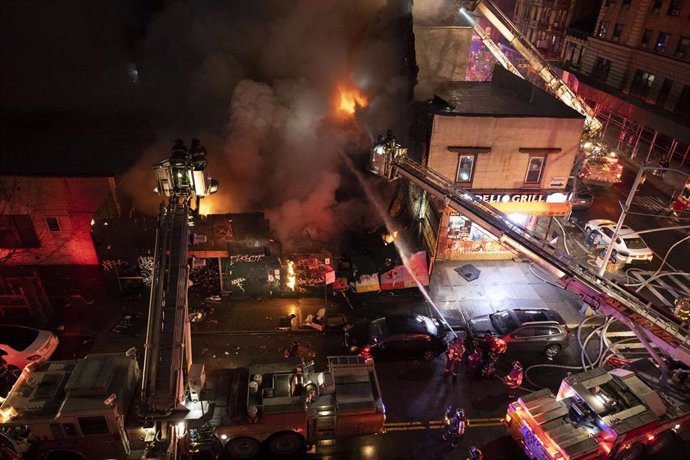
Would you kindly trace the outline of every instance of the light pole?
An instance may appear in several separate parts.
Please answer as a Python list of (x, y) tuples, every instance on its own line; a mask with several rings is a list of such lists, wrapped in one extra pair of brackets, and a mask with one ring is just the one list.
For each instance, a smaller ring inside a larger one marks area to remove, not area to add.
[(619, 218), (610, 241), (608, 245), (601, 265), (599, 268), (598, 275), (603, 278), (617, 238), (638, 187), (644, 175), (644, 171), (650, 169), (658, 170), (675, 171), (687, 176), (689, 175), (683, 171), (672, 168), (663, 168), (656, 166), (640, 166), (625, 203), (622, 207), (621, 214)]

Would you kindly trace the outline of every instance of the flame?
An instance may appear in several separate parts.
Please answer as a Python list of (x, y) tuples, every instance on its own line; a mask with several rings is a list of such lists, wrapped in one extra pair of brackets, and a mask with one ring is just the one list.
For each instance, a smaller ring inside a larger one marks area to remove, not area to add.
[(296, 282), (296, 277), (294, 267), (294, 262), (289, 260), (287, 262), (287, 283), (286, 283), (288, 288), (293, 291), (295, 290)]
[(358, 107), (366, 107), (368, 100), (356, 87), (350, 85), (340, 84), (337, 89), (336, 109), (338, 113), (350, 117), (353, 115)]

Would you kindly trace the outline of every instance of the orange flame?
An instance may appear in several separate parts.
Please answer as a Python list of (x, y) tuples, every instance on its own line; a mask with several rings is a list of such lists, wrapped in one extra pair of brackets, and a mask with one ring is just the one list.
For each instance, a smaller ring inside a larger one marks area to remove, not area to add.
[(368, 100), (357, 88), (349, 85), (342, 84), (337, 87), (338, 93), (336, 103), (336, 109), (338, 113), (350, 117), (355, 113), (357, 107), (364, 107), (368, 104)]

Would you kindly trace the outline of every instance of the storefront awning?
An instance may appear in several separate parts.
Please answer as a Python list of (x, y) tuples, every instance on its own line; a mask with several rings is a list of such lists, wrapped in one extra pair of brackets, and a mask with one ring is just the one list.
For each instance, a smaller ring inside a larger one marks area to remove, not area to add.
[(506, 214), (516, 213), (534, 216), (567, 216), (571, 211), (571, 203), (569, 202), (556, 203), (536, 202), (496, 202), (489, 204), (502, 212)]

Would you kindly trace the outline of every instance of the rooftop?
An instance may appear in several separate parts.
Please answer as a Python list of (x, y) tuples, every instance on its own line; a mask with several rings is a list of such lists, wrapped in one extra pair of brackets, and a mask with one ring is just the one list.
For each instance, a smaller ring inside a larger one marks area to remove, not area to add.
[(461, 82), (448, 82), (442, 85), (437, 91), (438, 95), (429, 105), (429, 110), (442, 115), (457, 115), (507, 117), (535, 117), (585, 119), (579, 113), (544, 91), (497, 65), (494, 68), (492, 81), (488, 82), (465, 81)]

